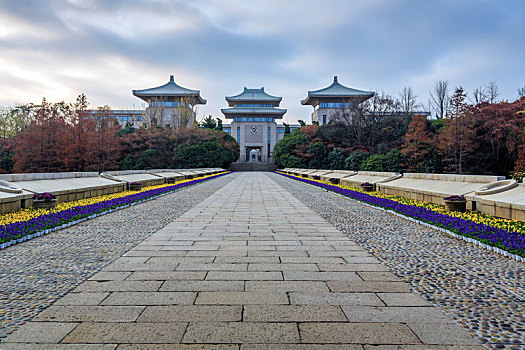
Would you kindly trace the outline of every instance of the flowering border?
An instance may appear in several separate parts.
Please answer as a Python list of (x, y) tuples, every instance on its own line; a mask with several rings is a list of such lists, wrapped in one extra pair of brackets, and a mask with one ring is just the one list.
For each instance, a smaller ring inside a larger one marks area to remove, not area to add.
[(0, 249), (6, 248), (11, 245), (25, 241), (63, 228), (68, 227), (110, 212), (121, 209), (163, 196), (186, 187), (194, 185), (198, 183), (229, 174), (231, 172), (227, 172), (164, 187), (147, 190), (126, 196), (96, 203), (87, 205), (81, 205), (57, 212), (51, 212), (26, 221), (16, 222), (0, 226)]
[(378, 207), (388, 212), (398, 214), (411, 220), (437, 229), (453, 236), (484, 247), (521, 261), (525, 261), (525, 236), (517, 232), (505, 230), (476, 222), (436, 212), (424, 207), (419, 207), (400, 203), (390, 199), (382, 198), (360, 192), (342, 188), (338, 186), (323, 183), (276, 172), (279, 175), (320, 187), (371, 206)]

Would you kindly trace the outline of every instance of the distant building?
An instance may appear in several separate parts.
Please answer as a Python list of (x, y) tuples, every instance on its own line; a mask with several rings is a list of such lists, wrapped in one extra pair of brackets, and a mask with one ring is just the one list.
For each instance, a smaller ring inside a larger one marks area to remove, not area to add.
[(327, 124), (339, 115), (343, 113), (347, 115), (352, 115), (361, 103), (374, 96), (375, 92), (359, 90), (347, 87), (339, 83), (336, 75), (334, 78), (333, 83), (329, 86), (320, 90), (308, 91), (308, 97), (301, 102), (301, 104), (314, 106), (314, 110), (312, 114), (312, 123), (316, 122), (320, 125)]
[(128, 124), (132, 125), (137, 128), (141, 127), (145, 123), (144, 116), (145, 110), (112, 110), (104, 111), (92, 110), (88, 110), (89, 115), (85, 117), (93, 120), (104, 119), (109, 119), (114, 122), (116, 122), (122, 126), (126, 126)]
[(154, 124), (162, 126), (169, 126), (173, 128), (192, 127), (195, 120), (194, 106), (198, 104), (206, 104), (206, 101), (200, 95), (200, 91), (188, 89), (180, 86), (174, 82), (174, 77), (172, 74), (168, 83), (164, 85), (152, 88), (140, 90), (133, 90), (133, 95), (138, 97), (147, 102), (148, 106), (144, 113), (145, 122), (149, 124)]
[[(229, 133), (236, 139), (240, 146), (240, 155), (239, 162), (270, 162), (275, 144), (284, 136), (284, 126), (278, 126), (275, 119), (282, 119), (287, 110), (278, 108), (283, 97), (278, 97), (270, 95), (264, 91), (264, 88), (256, 89), (249, 89), (245, 87), (243, 92), (237, 95), (225, 98), (230, 108), (220, 109), (226, 119), (232, 119), (232, 123), (223, 125), (223, 130)], [(293, 125), (294, 129), (300, 127)]]

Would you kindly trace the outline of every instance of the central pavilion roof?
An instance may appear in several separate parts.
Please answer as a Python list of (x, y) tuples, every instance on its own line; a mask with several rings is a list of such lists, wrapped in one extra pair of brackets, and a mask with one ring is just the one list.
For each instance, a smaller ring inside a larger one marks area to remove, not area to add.
[(206, 104), (206, 100), (203, 99), (200, 95), (200, 90), (193, 90), (186, 88), (182, 87), (174, 82), (174, 76), (170, 74), (170, 81), (166, 84), (156, 87), (147, 89), (139, 90), (132, 90), (133, 94), (147, 102), (154, 98), (187, 98), (191, 100), (192, 104)]
[(257, 89), (249, 89), (244, 86), (244, 91), (239, 94), (234, 96), (226, 97), (226, 100), (229, 104), (229, 106), (233, 106), (238, 103), (244, 103), (242, 102), (253, 103), (267, 102), (274, 106), (278, 106), (282, 99), (282, 97), (278, 97), (270, 95), (264, 91), (264, 87)]
[(220, 109), (226, 118), (233, 118), (237, 116), (247, 117), (252, 116), (261, 116), (273, 118), (282, 118), (287, 111), (287, 109), (277, 108), (283, 98), (270, 95), (264, 91), (264, 87), (257, 89), (249, 89), (244, 86), (244, 91), (238, 95), (226, 97), (226, 100), (231, 108)]
[(347, 87), (339, 83), (336, 75), (334, 78), (333, 83), (329, 86), (325, 88), (308, 92), (307, 98), (300, 102), (304, 105), (315, 105), (319, 104), (320, 100), (325, 99), (354, 99), (358, 100), (363, 101), (375, 95), (374, 91), (365, 91)]

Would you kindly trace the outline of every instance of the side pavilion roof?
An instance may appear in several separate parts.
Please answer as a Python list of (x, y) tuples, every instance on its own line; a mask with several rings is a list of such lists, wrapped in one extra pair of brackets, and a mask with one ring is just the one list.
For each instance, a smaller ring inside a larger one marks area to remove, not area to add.
[(134, 96), (136, 96), (146, 101), (149, 99), (156, 97), (181, 97), (192, 98), (195, 104), (206, 104), (206, 100), (201, 97), (199, 90), (193, 90), (183, 87), (179, 85), (174, 82), (174, 76), (170, 74), (170, 81), (166, 84), (156, 87), (147, 89), (139, 90), (132, 90)]
[(347, 87), (339, 83), (336, 75), (334, 77), (333, 83), (329, 86), (325, 88), (308, 92), (307, 98), (300, 102), (304, 105), (314, 105), (318, 104), (319, 98), (355, 98), (362, 99), (363, 101), (375, 95), (374, 91), (365, 91)]

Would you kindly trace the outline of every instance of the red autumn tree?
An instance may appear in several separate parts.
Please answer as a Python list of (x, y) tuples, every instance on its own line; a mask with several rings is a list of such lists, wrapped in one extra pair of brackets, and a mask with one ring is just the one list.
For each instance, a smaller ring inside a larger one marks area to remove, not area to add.
[(478, 152), (484, 156), (479, 167), (473, 171), (478, 172), (492, 173), (500, 175), (506, 175), (522, 162), (519, 158), (519, 149), (525, 142), (524, 129), (525, 131), (525, 97), (513, 102), (489, 103), (485, 102), (473, 107), (471, 110), (473, 117), (476, 121), (476, 126), (477, 136), (480, 144)]
[(465, 170), (464, 167), (468, 156), (472, 155), (476, 150), (478, 146), (476, 141), (475, 122), (467, 104), (465, 102), (466, 94), (462, 87), (458, 87), (451, 98), (450, 103), (450, 110), (447, 118), (444, 123), (445, 126), (439, 138), (439, 142), (438, 147), (441, 153), (445, 166), (445, 170), (454, 173), (463, 174)]
[(96, 171), (103, 171), (120, 169), (121, 147), (119, 140), (116, 135), (121, 126), (118, 123), (111, 114), (110, 106), (98, 107), (95, 117), (94, 149), (94, 157), (95, 161), (89, 170)]
[(68, 158), (69, 146), (68, 136), (70, 132), (71, 126), (67, 122), (71, 117), (73, 110), (71, 106), (63, 102), (52, 104), (47, 102), (44, 97), (41, 105), (37, 107), (33, 114), (32, 120), (28, 126), (19, 134), (14, 148), (13, 167), (13, 172), (48, 172), (67, 171), (66, 159)]
[(426, 117), (419, 115), (414, 115), (408, 127), (408, 131), (405, 135), (405, 140), (401, 152), (405, 157), (405, 167), (407, 171), (418, 171), (422, 168), (422, 164), (425, 160), (429, 152), (432, 145), (432, 141), (427, 130)]
[(66, 160), (67, 167), (69, 171), (86, 171), (96, 169), (97, 160), (95, 155), (96, 153), (96, 137), (95, 139), (96, 124), (91, 118), (90, 113), (87, 109), (88, 104), (86, 95), (82, 94), (77, 97), (76, 103), (74, 104), (75, 112), (72, 116), (70, 123), (71, 125), (71, 133), (69, 136), (69, 146), (68, 148), (70, 151)]

